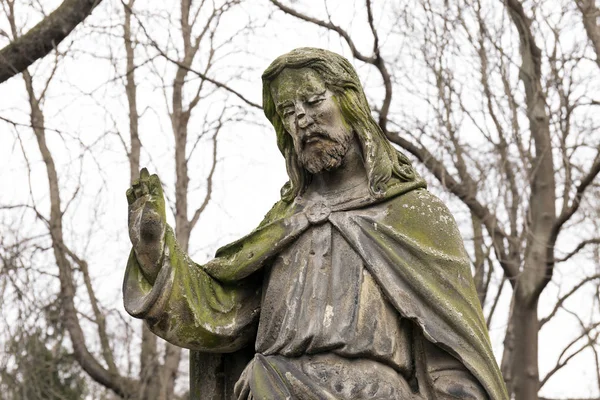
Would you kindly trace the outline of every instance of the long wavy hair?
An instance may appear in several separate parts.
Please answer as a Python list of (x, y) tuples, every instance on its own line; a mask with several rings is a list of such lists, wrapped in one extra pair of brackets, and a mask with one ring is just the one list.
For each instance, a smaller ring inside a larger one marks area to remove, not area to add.
[(395, 150), (384, 134), (382, 130), (372, 116), (365, 94), (356, 72), (348, 60), (337, 54), (323, 49), (313, 48), (298, 48), (275, 59), (262, 75), (263, 87), (263, 103), (264, 113), (274, 127), (277, 137), (277, 144), (285, 159), (289, 180), (281, 190), (282, 200), (291, 201), (297, 196), (303, 193), (310, 182), (311, 174), (303, 168), (299, 162), (290, 134), (285, 130), (283, 122), (277, 112), (270, 88), (271, 84), (284, 68), (310, 68), (317, 72), (340, 106), (343, 117), (357, 136), (361, 147), (371, 195), (379, 198), (385, 194), (388, 181), (393, 177), (405, 182), (414, 180), (416, 175), (411, 163), (404, 154)]

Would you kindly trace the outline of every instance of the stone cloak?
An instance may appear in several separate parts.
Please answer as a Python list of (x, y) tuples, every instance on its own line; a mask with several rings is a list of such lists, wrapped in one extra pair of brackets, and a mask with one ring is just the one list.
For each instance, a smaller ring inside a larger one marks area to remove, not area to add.
[(402, 317), (412, 320), (422, 331), (425, 338), (434, 343), (462, 362), (486, 390), (491, 400), (508, 400), (502, 377), (492, 351), (485, 322), (470, 270), (470, 262), (454, 219), (443, 203), (425, 189), (421, 178), (411, 182), (392, 181), (383, 198), (367, 197), (333, 205), (310, 204), (298, 198), (292, 202), (278, 202), (255, 231), (243, 238), (220, 249), (213, 260), (203, 266), (193, 263), (178, 249), (172, 231), (168, 230), (162, 270), (153, 285), (145, 279), (132, 252), (128, 263), (124, 285), (125, 308), (133, 316), (145, 319), (154, 333), (177, 345), (195, 350), (218, 352), (233, 352), (251, 343), (255, 335), (260, 309), (261, 268), (311, 226), (328, 220), (337, 229), (359, 255), (384, 294)]

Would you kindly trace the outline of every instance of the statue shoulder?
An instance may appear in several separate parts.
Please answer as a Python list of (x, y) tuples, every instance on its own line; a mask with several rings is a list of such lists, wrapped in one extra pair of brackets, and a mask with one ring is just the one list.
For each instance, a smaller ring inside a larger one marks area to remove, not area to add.
[(232, 254), (238, 251), (253, 238), (261, 231), (268, 225), (276, 221), (286, 217), (291, 214), (291, 203), (281, 200), (276, 203), (273, 206), (265, 216), (260, 224), (251, 232), (247, 235), (233, 242), (223, 246), (217, 250), (216, 257), (221, 257), (229, 255), (227, 254)]
[(427, 246), (464, 255), (463, 241), (454, 218), (447, 206), (435, 195), (425, 189), (416, 189), (391, 199), (385, 204), (386, 208), (384, 221), (389, 226), (401, 233), (414, 239)]
[(279, 200), (281, 201), (276, 202), (272, 207), (267, 213), (257, 228), (258, 229), (272, 222), (286, 217), (290, 215), (292, 203), (284, 200)]

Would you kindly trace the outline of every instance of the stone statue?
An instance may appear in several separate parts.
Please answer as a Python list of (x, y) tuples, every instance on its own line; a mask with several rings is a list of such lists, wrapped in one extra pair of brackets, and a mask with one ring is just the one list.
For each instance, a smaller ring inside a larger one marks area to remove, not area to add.
[(134, 317), (143, 318), (154, 333), (177, 346), (208, 352), (229, 353), (252, 345), (255, 354), (238, 378), (233, 395), (237, 399), (508, 399), (502, 377), (494, 358), (470, 269), (470, 263), (454, 219), (442, 202), (426, 190), (426, 185), (405, 156), (394, 149), (373, 119), (357, 74), (347, 59), (323, 49), (301, 48), (278, 57), (262, 75), (264, 112), (275, 128), (278, 146), (285, 158), (289, 180), (281, 191), (281, 198), (252, 233), (224, 247), (205, 265), (197, 265), (179, 248), (172, 229), (166, 224), (164, 199), (159, 178), (143, 169), (140, 178), (127, 193), (129, 204), (129, 232), (133, 246), (125, 273), (124, 296), (126, 310)]

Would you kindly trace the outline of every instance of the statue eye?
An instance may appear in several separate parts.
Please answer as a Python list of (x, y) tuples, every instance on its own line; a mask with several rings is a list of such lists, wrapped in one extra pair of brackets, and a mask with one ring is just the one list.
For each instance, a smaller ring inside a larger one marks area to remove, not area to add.
[(308, 104), (311, 105), (315, 105), (320, 103), (324, 101), (326, 99), (322, 97), (317, 97), (319, 98), (314, 98), (307, 101)]
[(290, 107), (283, 110), (282, 115), (284, 117), (288, 117), (294, 115), (295, 111), (294, 108), (293, 108)]

